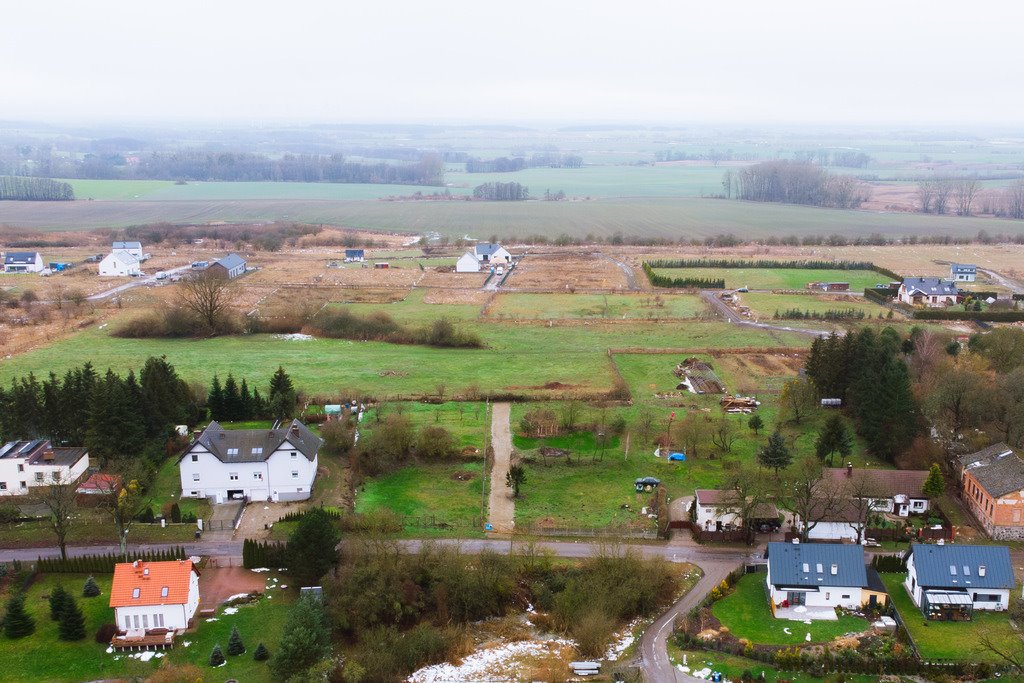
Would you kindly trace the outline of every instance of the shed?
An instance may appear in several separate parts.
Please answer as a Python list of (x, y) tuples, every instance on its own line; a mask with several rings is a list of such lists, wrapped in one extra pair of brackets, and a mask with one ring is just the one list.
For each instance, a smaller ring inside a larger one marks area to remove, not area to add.
[(236, 253), (231, 253), (210, 265), (207, 270), (213, 274), (229, 279), (233, 279), (242, 275), (246, 272), (247, 264), (246, 260)]
[(374, 263), (374, 268), (377, 269), (388, 269), (389, 267), (389, 263), (387, 262), (378, 262)]
[(345, 249), (345, 262), (361, 262), (365, 260), (365, 253), (363, 249)]

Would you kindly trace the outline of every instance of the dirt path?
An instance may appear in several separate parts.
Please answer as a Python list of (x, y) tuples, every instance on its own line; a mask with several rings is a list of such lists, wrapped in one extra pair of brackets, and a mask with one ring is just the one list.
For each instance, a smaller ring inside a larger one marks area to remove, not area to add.
[[(770, 324), (746, 320), (719, 298), (718, 291), (702, 290), (701, 295), (714, 311), (728, 322), (744, 326), (778, 332), (792, 332), (819, 337), (826, 337), (830, 335), (831, 331), (803, 329)], [(840, 337), (845, 333), (837, 331)]]
[(626, 278), (628, 287), (631, 291), (636, 291), (641, 289), (638, 283), (634, 270), (626, 263), (598, 251), (596, 255), (605, 259), (615, 264), (623, 273)]
[(488, 521), (496, 533), (512, 533), (514, 525), (514, 500), (510, 489), (506, 485), (505, 478), (510, 466), (512, 447), (510, 424), (510, 403), (494, 403), (492, 410), (492, 425), (491, 434), (494, 456), (491, 472)]

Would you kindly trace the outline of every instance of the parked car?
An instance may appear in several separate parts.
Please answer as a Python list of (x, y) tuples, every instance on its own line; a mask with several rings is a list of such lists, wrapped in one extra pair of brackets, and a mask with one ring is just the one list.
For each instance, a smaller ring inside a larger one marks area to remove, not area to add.
[(167, 273), (162, 271), (156, 273), (156, 280), (160, 281), (165, 280), (169, 277)]
[(745, 286), (744, 287), (738, 288), (736, 291), (740, 293), (747, 293), (749, 292), (749, 288)]

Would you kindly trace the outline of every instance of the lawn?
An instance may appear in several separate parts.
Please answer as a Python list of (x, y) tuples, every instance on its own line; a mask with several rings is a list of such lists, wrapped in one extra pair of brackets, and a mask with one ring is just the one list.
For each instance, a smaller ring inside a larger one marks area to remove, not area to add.
[[(757, 317), (763, 320), (772, 318), (776, 312), (781, 314), (790, 309), (797, 309), (804, 312), (821, 313), (828, 311), (845, 311), (851, 309), (865, 314), (865, 320), (850, 320), (854, 325), (877, 318), (878, 314), (887, 315), (889, 309), (860, 297), (844, 297), (840, 299), (840, 295), (818, 295), (746, 293), (739, 295), (739, 304), (750, 307)], [(894, 317), (898, 320), (904, 320), (904, 315), (894, 312)]]
[(746, 287), (752, 290), (771, 290), (775, 289), (796, 290), (804, 290), (809, 282), (827, 281), (832, 282), (849, 282), (851, 291), (862, 291), (879, 283), (886, 283), (892, 278), (873, 271), (859, 270), (838, 270), (786, 268), (755, 268), (654, 268), (656, 273), (671, 277), (716, 278), (724, 278), (727, 290)]
[[(80, 510), (67, 538), (68, 545), (116, 545), (118, 541), (116, 531), (109, 515), (102, 512), (90, 510)], [(48, 521), (27, 521), (14, 524), (0, 525), (0, 548), (34, 548), (39, 547), (56, 548), (56, 537), (51, 529)], [(174, 524), (163, 528), (158, 524), (133, 523), (129, 535), (129, 548), (136, 544), (155, 543), (185, 543), (194, 540), (195, 524)]]
[(481, 306), (472, 304), (439, 304), (425, 303), (423, 299), (429, 290), (422, 288), (417, 288), (410, 291), (404, 299), (390, 303), (331, 303), (332, 307), (343, 308), (362, 316), (378, 312), (384, 312), (400, 322), (414, 324), (426, 323), (444, 317), (454, 320), (471, 320), (479, 317)]
[[(906, 577), (904, 574), (881, 574), (893, 602), (922, 657), (927, 658), (1001, 662), (999, 658), (981, 647), (980, 638), (987, 635), (996, 644), (1008, 650), (1018, 650), (1022, 644), (1020, 635), (1011, 627), (1007, 613), (975, 611), (971, 622), (927, 621), (909, 596), (902, 584)], [(1011, 592), (1011, 600), (1018, 598)]]
[(452, 530), (462, 536), (481, 530), (482, 491), (484, 470), (482, 460), (454, 463), (424, 464), (407, 467), (390, 474), (366, 480), (359, 488), (356, 495), (355, 510), (360, 513), (388, 510), (408, 518), (407, 532), (415, 535), (424, 529), (411, 523), (415, 520), (449, 524), (456, 528)]
[[(859, 633), (871, 627), (867, 619), (843, 614), (837, 621), (814, 621), (809, 625), (794, 621), (777, 619), (772, 615), (765, 589), (765, 573), (747, 574), (737, 583), (733, 592), (713, 605), (712, 614), (738, 638), (750, 640), (753, 644), (774, 645), (805, 645), (807, 632), (811, 634), (811, 642), (817, 643), (828, 642), (847, 633)], [(784, 633), (783, 628), (788, 628), (792, 633)]]
[[(673, 665), (683, 665), (685, 653), (686, 664), (693, 672), (706, 667), (723, 674), (723, 680), (738, 681), (745, 670), (752, 672), (756, 679), (763, 672), (767, 681), (787, 680), (791, 683), (820, 683), (823, 679), (802, 672), (780, 671), (762, 662), (738, 656), (717, 652), (684, 650), (677, 645), (674, 639), (670, 638), (668, 642), (668, 652)], [(846, 683), (876, 683), (880, 677), (860, 674), (843, 674)]]
[(706, 309), (703, 303), (696, 295), (630, 295), (544, 294), (516, 293), (499, 295), (488, 309), (488, 316), (495, 319), (578, 319), (583, 318), (636, 319), (694, 318)]
[[(106, 646), (96, 643), (93, 637), (101, 623), (113, 623), (113, 611), (108, 605), (111, 575), (95, 576), (102, 592), (96, 599), (79, 597), (86, 575), (70, 574), (42, 575), (28, 590), (26, 607), (36, 620), (37, 630), (33, 635), (17, 640), (0, 639), (0, 661), (4, 662), (3, 680), (7, 681), (44, 682), (69, 682), (149, 675), (165, 658), (154, 658), (148, 664), (106, 653)], [(271, 592), (274, 597), (251, 605), (241, 606), (234, 615), (219, 614), (217, 621), (200, 621), (197, 630), (178, 639), (176, 647), (166, 653), (166, 659), (177, 664), (192, 663), (207, 671), (209, 654), (217, 642), (225, 650), (232, 625), (237, 625), (249, 652), (237, 657), (228, 657), (228, 664), (217, 671), (218, 680), (269, 681), (273, 679), (265, 662), (254, 662), (250, 654), (261, 640), (273, 653), (280, 638), (289, 605), (294, 599), (293, 590)], [(86, 640), (68, 643), (57, 640), (57, 624), (50, 620), (46, 596), (59, 582), (72, 592), (86, 616)]]
[(180, 473), (178, 465), (178, 460), (176, 456), (165, 459), (146, 493), (151, 499), (151, 506), (157, 516), (161, 513), (163, 505), (168, 502), (177, 502), (182, 514), (194, 514), (198, 517), (206, 517), (211, 510), (207, 499), (181, 498)]

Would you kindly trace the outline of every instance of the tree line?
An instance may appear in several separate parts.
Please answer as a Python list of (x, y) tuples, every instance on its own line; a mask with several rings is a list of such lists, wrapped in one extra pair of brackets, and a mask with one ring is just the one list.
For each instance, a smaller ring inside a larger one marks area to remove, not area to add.
[(643, 269), (649, 280), (652, 285), (658, 287), (688, 289), (725, 289), (725, 278), (673, 277), (656, 273), (648, 262), (643, 262)]
[(755, 164), (737, 171), (729, 170), (723, 175), (723, 187), (726, 196), (751, 201), (787, 203), (849, 209), (858, 207), (870, 197), (870, 188), (852, 176), (832, 174), (818, 165), (803, 161), (773, 160)]
[(66, 201), (75, 199), (73, 188), (69, 183), (54, 180), (49, 178), (37, 177), (9, 176), (0, 176), (0, 200), (39, 201)]
[(266, 181), (405, 184), (416, 185), (443, 185), (445, 164), (437, 154), (424, 153), (413, 163), (366, 163), (349, 161), (341, 154), (287, 154), (277, 157), (247, 152), (207, 152), (195, 150), (183, 150), (174, 152), (157, 152), (141, 156), (131, 164), (121, 155), (89, 155), (86, 159), (71, 161), (55, 161), (50, 164), (38, 164), (22, 169), (25, 175), (97, 179), (123, 179), (221, 181)]
[(475, 187), (473, 191), (473, 198), (494, 201), (519, 201), (529, 199), (529, 191), (527, 187), (517, 182), (488, 182)]
[(467, 173), (480, 173), (513, 172), (536, 167), (561, 168), (581, 168), (584, 159), (579, 155), (550, 152), (533, 154), (529, 159), (520, 156), (512, 157), (501, 157), (485, 160), (474, 157), (466, 157), (465, 162)]

